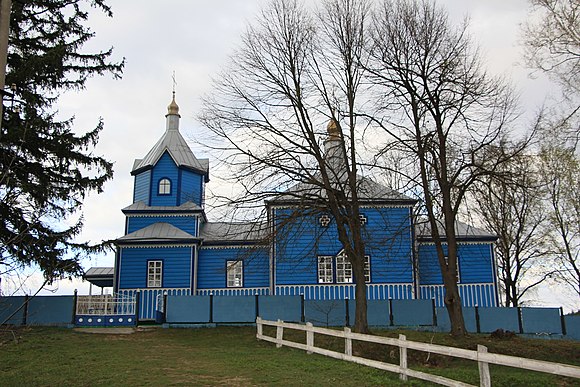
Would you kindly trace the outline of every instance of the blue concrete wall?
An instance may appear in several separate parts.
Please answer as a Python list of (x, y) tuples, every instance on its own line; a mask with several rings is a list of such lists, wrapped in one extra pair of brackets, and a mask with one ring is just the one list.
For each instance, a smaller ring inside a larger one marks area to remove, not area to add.
[(433, 308), (433, 304), (431, 300), (396, 300), (391, 300), (393, 319), (393, 325), (400, 326), (415, 326), (432, 325), (434, 324), (433, 317), (434, 313)]
[(346, 306), (344, 300), (304, 300), (304, 308), (305, 322), (309, 322), (317, 326), (344, 326), (346, 323)]
[[(0, 323), (4, 322), (9, 316), (22, 306), (25, 301), (25, 296), (12, 296), (10, 297), (0, 297)], [(23, 321), (25, 308), (23, 306), (13, 317), (7, 320), (5, 324), (14, 325), (21, 325)]]
[[(475, 307), (462, 307), (465, 327), (468, 332), (475, 333), (477, 332), (477, 324), (475, 311)], [(445, 307), (436, 307), (437, 322), (437, 326), (438, 330), (446, 332), (450, 331), (451, 326), (448, 313)]]
[(127, 233), (131, 233), (155, 223), (162, 222), (168, 223), (194, 236), (197, 236), (197, 218), (194, 214), (190, 216), (173, 216), (151, 217), (127, 217)]
[(258, 296), (258, 307), (259, 315), (262, 319), (269, 320), (280, 320), (288, 322), (300, 322), (302, 315), (302, 300), (300, 296)]
[(513, 308), (494, 307), (490, 308), (478, 308), (480, 324), (480, 333), (489, 333), (499, 329), (508, 330), (514, 332), (519, 333), (519, 325), (518, 308)]
[(562, 334), (562, 326), (560, 312), (560, 308), (539, 308), (527, 307), (521, 309), (522, 315), (522, 322), (523, 332), (534, 334), (540, 333), (549, 334)]
[(580, 341), (580, 315), (567, 315), (569, 316), (564, 316), (564, 318), (566, 329), (566, 336), (564, 337), (571, 339)]
[(207, 248), (202, 247), (199, 251), (198, 262), (198, 288), (203, 289), (226, 288), (227, 284), (226, 267), (226, 262), (230, 260), (243, 260), (243, 287), (265, 287), (269, 286), (269, 252), (268, 248), (263, 248), (241, 247), (237, 247)]
[(133, 203), (140, 201), (144, 202), (147, 205), (149, 205), (149, 198), (151, 179), (151, 170), (147, 170), (135, 176), (134, 184), (134, 188)]
[(147, 288), (147, 262), (151, 260), (159, 260), (163, 261), (162, 275), (162, 287), (190, 287), (192, 247), (183, 247), (179, 248), (120, 248), (120, 264), (118, 269), (120, 277), (120, 289)]
[[(460, 278), (460, 283), (492, 283), (494, 276), (492, 260), (492, 243), (460, 243), (458, 247), (458, 255)], [(443, 284), (435, 246), (434, 244), (426, 243), (420, 243), (418, 249), (418, 263), (419, 283), (422, 285), (432, 285)], [(443, 246), (445, 253), (447, 250), (447, 245)]]
[[(342, 245), (338, 241), (338, 237), (334, 220), (326, 227), (321, 226), (319, 222), (320, 214), (304, 215), (297, 220), (293, 209), (286, 208), (274, 210), (275, 223), (277, 236), (275, 244), (275, 259), (276, 285), (307, 284), (317, 284), (317, 260), (320, 255), (336, 256), (342, 249)], [(371, 283), (397, 283), (412, 282), (413, 277), (412, 262), (412, 238), (410, 224), (410, 209), (406, 207), (382, 207), (380, 208), (364, 208), (360, 211), (368, 220), (363, 229), (363, 236), (366, 247), (366, 254), (370, 256), (371, 278)], [(303, 211), (302, 208), (294, 211)], [(336, 276), (336, 267), (334, 271)]]
[(211, 321), (210, 307), (211, 296), (167, 296), (166, 317), (166, 321), (173, 323), (207, 323)]
[(40, 325), (44, 326), (59, 325), (67, 325), (72, 322), (72, 318), (74, 302), (74, 296), (58, 296), (38, 297), (38, 296), (30, 299), (28, 307), (27, 325)]
[(213, 322), (218, 323), (255, 323), (256, 317), (256, 296), (213, 296)]
[[(390, 321), (389, 300), (367, 300), (367, 321), (370, 326), (384, 327), (390, 325)], [(350, 325), (354, 325), (355, 320), (356, 304), (356, 299), (350, 299), (348, 303), (349, 311), (349, 321)]]
[[(154, 167), (152, 168), (150, 190), (150, 206), (174, 206), (178, 205), (178, 187), (181, 182), (179, 180), (179, 171), (177, 166), (167, 151), (165, 152)], [(167, 195), (158, 195), (158, 189), (159, 181), (164, 178), (168, 178), (171, 182), (171, 194)]]

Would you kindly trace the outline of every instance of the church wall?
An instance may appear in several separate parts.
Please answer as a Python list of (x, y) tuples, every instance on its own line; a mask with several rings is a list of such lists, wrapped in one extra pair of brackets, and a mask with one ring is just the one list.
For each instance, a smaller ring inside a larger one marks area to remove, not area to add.
[(193, 202), (201, 207), (203, 201), (202, 197), (203, 189), (203, 181), (204, 177), (197, 173), (191, 171), (185, 170), (181, 170), (181, 184), (178, 201), (178, 206), (188, 201), (192, 201)]
[[(177, 206), (177, 194), (179, 182), (178, 170), (177, 166), (168, 153), (166, 151), (154, 167), (152, 169), (152, 175), (150, 193), (150, 206)], [(159, 181), (163, 178), (169, 178), (171, 182), (171, 194), (167, 195), (158, 195), (158, 187)]]
[[(460, 242), (458, 248), (459, 271), (460, 283), (464, 284), (469, 283), (490, 283), (494, 282), (494, 270), (492, 261), (493, 257), (492, 248), (492, 243), (486, 242)], [(435, 246), (433, 243), (420, 243), (418, 250), (418, 265), (419, 281), (420, 285), (438, 285), (443, 283)], [(447, 246), (444, 244), (444, 251), (447, 252)]]
[(155, 223), (163, 222), (168, 223), (194, 236), (197, 236), (197, 217), (193, 215), (188, 216), (164, 216), (130, 217), (127, 218), (127, 233), (131, 233)]
[[(318, 277), (317, 273), (318, 257), (322, 255), (335, 256), (343, 249), (339, 241), (334, 220), (326, 228), (319, 223), (320, 214), (306, 215), (284, 226), (282, 220), (292, 216), (292, 209), (274, 209), (277, 227), (277, 238), (275, 246), (276, 285), (305, 284), (318, 284)], [(412, 237), (410, 225), (410, 207), (368, 207), (361, 208), (361, 212), (368, 221), (363, 228), (363, 236), (366, 246), (366, 253), (370, 256), (371, 268), (371, 283), (409, 283), (413, 281), (412, 257)]]
[(121, 248), (119, 265), (120, 275), (120, 289), (126, 289), (147, 288), (147, 262), (153, 260), (159, 260), (163, 261), (162, 275), (162, 287), (171, 288), (177, 288), (190, 287), (191, 263), (192, 251), (192, 247), (174, 247), (170, 248), (160, 247), (148, 247), (144, 248)]
[(198, 289), (203, 289), (226, 288), (226, 261), (243, 260), (243, 287), (265, 287), (269, 286), (269, 250), (266, 248), (256, 248), (236, 246), (229, 247), (202, 247), (199, 251), (197, 280)]
[(149, 204), (150, 185), (151, 177), (151, 170), (147, 170), (135, 176), (134, 188), (134, 192), (133, 203), (140, 201), (144, 202), (145, 204)]

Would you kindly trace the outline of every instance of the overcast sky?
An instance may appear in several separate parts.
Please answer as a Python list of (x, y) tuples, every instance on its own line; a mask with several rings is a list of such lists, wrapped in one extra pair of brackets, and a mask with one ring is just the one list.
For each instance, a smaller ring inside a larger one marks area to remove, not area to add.
[[(90, 79), (86, 91), (64, 94), (59, 103), (59, 110), (63, 117), (75, 115), (77, 131), (85, 131), (94, 127), (99, 117), (104, 118), (105, 124), (96, 152), (114, 162), (115, 178), (106, 184), (101, 195), (92, 194), (86, 201), (84, 208), (85, 226), (83, 238), (96, 242), (123, 236), (124, 217), (120, 209), (131, 204), (133, 183), (130, 172), (134, 158), (142, 158), (155, 143), (165, 130), (165, 117), (172, 92), (172, 72), (175, 71), (177, 83), (177, 102), (180, 107), (181, 120), (180, 127), (185, 139), (192, 140), (204, 134), (204, 128), (194, 119), (200, 109), (200, 98), (211, 91), (211, 78), (217, 75), (240, 42), (240, 34), (248, 23), (253, 20), (264, 1), (236, 0), (169, 0), (161, 1), (125, 0), (108, 0), (115, 16), (111, 20), (94, 12), (90, 20), (96, 36), (87, 46), (87, 50), (105, 49), (113, 45), (115, 59), (127, 58), (122, 80), (114, 80), (109, 77)], [(544, 79), (531, 79), (521, 63), (520, 26), (527, 18), (529, 10), (527, 0), (440, 0), (439, 4), (447, 6), (451, 16), (458, 22), (468, 14), (470, 18), (470, 31), (481, 46), (490, 72), (510, 76), (522, 95), (522, 105), (526, 112), (533, 112), (542, 104), (552, 86)], [(112, 266), (114, 254), (110, 253), (85, 262), (85, 269), (94, 266)], [(86, 284), (64, 281), (59, 286), (59, 293), (70, 293), (75, 287), (84, 295), (89, 290)], [(193, 150), (197, 157), (210, 158), (210, 187), (217, 179), (211, 165), (212, 157), (191, 140)]]

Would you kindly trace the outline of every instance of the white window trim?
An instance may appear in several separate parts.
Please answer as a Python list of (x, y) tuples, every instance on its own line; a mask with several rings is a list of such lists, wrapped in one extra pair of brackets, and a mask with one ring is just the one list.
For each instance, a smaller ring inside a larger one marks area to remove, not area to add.
[(333, 260), (334, 260), (332, 256), (318, 256), (317, 276), (318, 282), (324, 284), (333, 283)]
[(152, 260), (147, 262), (147, 288), (161, 288), (163, 283), (163, 260)]
[(227, 270), (226, 279), (226, 286), (229, 288), (239, 288), (243, 287), (243, 260), (233, 260), (231, 261), (226, 261), (226, 272)]
[(171, 180), (168, 178), (163, 178), (159, 180), (158, 187), (158, 194), (161, 195), (171, 195)]
[[(458, 285), (460, 283), (461, 283), (460, 271), (459, 256), (457, 256), (456, 275)], [(449, 262), (449, 258), (446, 254), (444, 257), (445, 263), (447, 266), (449, 265), (448, 260)]]

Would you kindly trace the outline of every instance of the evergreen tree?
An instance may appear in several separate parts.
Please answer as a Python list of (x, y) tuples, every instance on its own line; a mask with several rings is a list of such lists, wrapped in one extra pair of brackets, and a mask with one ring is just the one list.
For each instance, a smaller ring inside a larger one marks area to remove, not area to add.
[(83, 51), (83, 47), (95, 34), (87, 25), (89, 11), (100, 11), (111, 17), (111, 9), (101, 0), (14, 0), (12, 6), (7, 64), (6, 85), (13, 85), (14, 98), (11, 102), (4, 98), (5, 109), (0, 134), (0, 275), (16, 269), (32, 265), (40, 267), (49, 282), (63, 274), (81, 274), (80, 258), (97, 247), (76, 240), (82, 228), (82, 216), (76, 216), (88, 191), (101, 191), (104, 183), (113, 177), (112, 163), (92, 153), (104, 125), (101, 119), (94, 128), (83, 135), (77, 135), (73, 129), (73, 118), (61, 120), (55, 115), (59, 95), (66, 90), (83, 90), (88, 77), (95, 75), (111, 74), (116, 78), (120, 78), (125, 60), (117, 63), (111, 60), (112, 49), (91, 54)]

